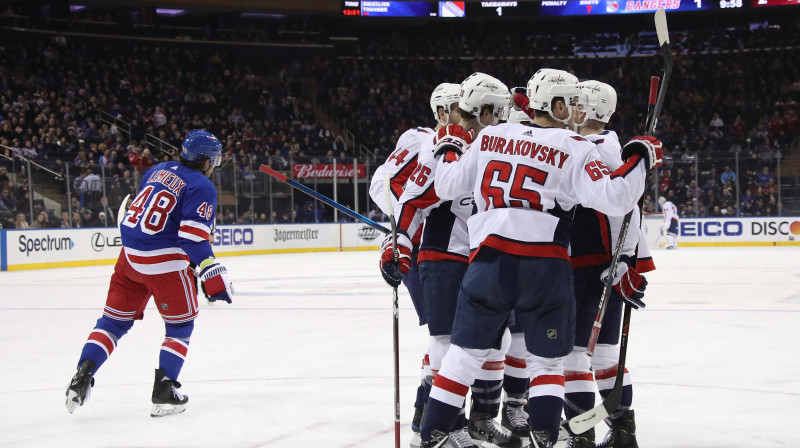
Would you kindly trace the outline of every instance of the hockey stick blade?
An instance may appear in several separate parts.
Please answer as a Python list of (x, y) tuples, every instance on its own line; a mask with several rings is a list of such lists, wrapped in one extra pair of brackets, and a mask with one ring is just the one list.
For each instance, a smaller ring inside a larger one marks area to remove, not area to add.
[(120, 227), (123, 219), (125, 216), (127, 208), (127, 203), (130, 197), (130, 194), (127, 194), (121, 202), (117, 215), (117, 226)]
[(668, 30), (666, 18), (666, 13), (664, 9), (658, 9), (655, 14), (654, 19), (656, 31), (660, 46), (667, 45), (670, 43)]

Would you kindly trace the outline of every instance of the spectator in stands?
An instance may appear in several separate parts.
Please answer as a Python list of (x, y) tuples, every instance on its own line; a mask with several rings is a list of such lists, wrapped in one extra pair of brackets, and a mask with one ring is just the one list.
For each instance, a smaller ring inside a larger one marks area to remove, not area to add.
[(776, 195), (778, 192), (778, 187), (775, 182), (775, 179), (771, 177), (768, 181), (763, 187), (763, 193), (766, 195)]
[(7, 168), (3, 166), (0, 166), (0, 188), (4, 187), (8, 184), (9, 180), (8, 174), (7, 172)]
[(730, 166), (725, 166), (725, 170), (724, 171), (721, 175), (721, 182), (723, 186), (727, 185), (730, 181), (731, 184), (735, 184), (736, 180), (736, 173), (732, 171), (731, 170)]
[(59, 228), (70, 228), (71, 224), (68, 212), (65, 211), (61, 213), (61, 219), (59, 223)]
[(25, 214), (20, 212), (16, 214), (16, 218), (14, 224), (14, 228), (17, 229), (26, 229), (30, 228), (29, 224), (26, 219)]
[(0, 211), (15, 211), (17, 207), (16, 199), (11, 195), (10, 187), (6, 183), (0, 191)]
[(47, 212), (43, 210), (43, 211), (39, 212), (32, 224), (31, 222), (30, 228), (35, 229), (45, 229), (50, 227), (49, 222), (49, 216)]
[(760, 173), (758, 177), (758, 181), (757, 181), (759, 185), (766, 185), (769, 181), (769, 180), (773, 178), (769, 171), (770, 171), (769, 166), (764, 166), (761, 173)]
[(109, 206), (108, 199), (105, 195), (100, 198), (100, 207), (96, 210), (98, 217), (104, 214), (106, 219), (104, 222), (101, 218), (102, 224), (108, 226), (116, 226), (116, 212)]
[(82, 226), (81, 219), (81, 215), (79, 211), (74, 211), (72, 214), (72, 220), (70, 228), (81, 228)]
[(99, 227), (99, 223), (94, 216), (91, 210), (87, 208), (81, 209), (81, 227)]

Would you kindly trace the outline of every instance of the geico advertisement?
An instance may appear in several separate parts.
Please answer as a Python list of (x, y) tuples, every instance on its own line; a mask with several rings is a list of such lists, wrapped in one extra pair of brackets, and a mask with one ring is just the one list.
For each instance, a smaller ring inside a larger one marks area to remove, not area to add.
[(118, 256), (122, 245), (119, 230), (115, 228), (92, 228), (88, 229), (61, 230), (53, 229), (29, 230), (7, 230), (7, 265), (70, 261), (81, 260), (93, 260), (112, 259)]
[(694, 218), (690, 219), (684, 218), (679, 221), (679, 235), (683, 241), (719, 241), (742, 242), (774, 242), (797, 241), (800, 236), (800, 218), (787, 217), (779, 218), (741, 217), (743, 218)]
[(330, 224), (287, 224), (283, 225), (222, 226), (217, 227), (214, 232), (213, 239), (213, 248), (215, 253), (256, 251), (280, 249), (339, 248), (339, 226)]

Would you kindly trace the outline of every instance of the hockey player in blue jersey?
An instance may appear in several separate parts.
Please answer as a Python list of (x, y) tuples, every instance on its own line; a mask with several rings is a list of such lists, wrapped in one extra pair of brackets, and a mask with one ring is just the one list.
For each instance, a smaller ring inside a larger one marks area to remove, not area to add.
[(159, 367), (155, 372), (151, 416), (158, 417), (183, 412), (189, 400), (177, 390), (181, 387), (177, 380), (185, 358), (198, 309), (195, 275), (189, 265), (193, 264), (209, 301), (223, 300), (230, 303), (233, 290), (225, 267), (215, 260), (210, 241), (216, 210), (217, 193), (209, 177), (221, 160), (222, 144), (213, 134), (197, 128), (189, 132), (183, 141), (179, 162), (171, 161), (158, 164), (144, 174), (141, 187), (120, 223), (123, 248), (114, 269), (103, 314), (90, 334), (81, 352), (77, 370), (66, 391), (66, 405), (70, 414), (85, 403), (94, 384), (94, 375), (115, 349), (120, 338), (126, 334), (136, 320), (142, 319), (144, 310), (151, 296), (166, 325), (165, 338), (160, 348)]

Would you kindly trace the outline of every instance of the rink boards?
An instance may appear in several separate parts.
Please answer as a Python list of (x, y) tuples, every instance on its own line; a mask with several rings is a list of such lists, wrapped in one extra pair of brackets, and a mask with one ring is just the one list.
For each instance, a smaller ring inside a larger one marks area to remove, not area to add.
[[(215, 229), (213, 245), (215, 254), (219, 256), (228, 256), (328, 251), (376, 250), (383, 238), (383, 233), (365, 224), (348, 223), (344, 224), (297, 224), (220, 226)], [(90, 228), (86, 229), (56, 229), (0, 230), (0, 245), (1, 249), (0, 270), (5, 271), (113, 264), (119, 255), (122, 244), (119, 230), (115, 228)]]
[[(214, 233), (214, 250), (217, 255), (224, 256), (330, 251), (377, 250), (383, 237), (380, 231), (360, 223), (341, 224), (295, 224), (219, 226)], [(82, 229), (0, 230), (0, 270), (5, 271), (111, 264), (115, 262), (121, 248), (121, 240), (118, 228), (89, 228)], [(800, 218), (789, 217), (751, 218), (685, 218), (680, 220), (678, 242), (679, 247), (706, 246), (763, 246), (800, 245)], [(660, 237), (662, 215), (644, 216), (642, 228), (651, 249), (663, 246), (666, 241)]]

